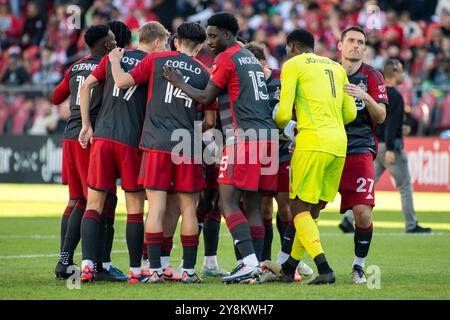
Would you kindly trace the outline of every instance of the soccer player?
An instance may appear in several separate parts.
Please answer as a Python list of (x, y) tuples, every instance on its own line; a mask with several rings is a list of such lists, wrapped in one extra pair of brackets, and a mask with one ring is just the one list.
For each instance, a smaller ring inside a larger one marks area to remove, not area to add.
[[(82, 146), (86, 148), (93, 136), (89, 169), (87, 206), (81, 226), (83, 259), (81, 281), (88, 282), (94, 281), (96, 277), (93, 268), (92, 258), (94, 253), (95, 236), (98, 232), (99, 210), (102, 206), (105, 199), (106, 192), (115, 188), (117, 178), (121, 178), (121, 185), (125, 193), (127, 212), (126, 237), (130, 260), (130, 270), (128, 278), (129, 283), (147, 282), (149, 278), (141, 273), (141, 260), (143, 249), (143, 214), (145, 195), (142, 185), (138, 183), (139, 173), (142, 157), (142, 152), (138, 149), (145, 112), (147, 97), (147, 88), (143, 85), (137, 85), (122, 91), (113, 78), (114, 66), (129, 71), (133, 69), (146, 57), (148, 52), (158, 52), (166, 50), (168, 31), (159, 22), (150, 22), (143, 25), (139, 30), (139, 44), (137, 49), (126, 51), (116, 65), (106, 55), (102, 60), (99, 65), (86, 80), (81, 89), (81, 109), (83, 124), (79, 139)], [(86, 112), (90, 97), (90, 90), (99, 85), (104, 85), (103, 103), (96, 124), (94, 136), (91, 125)]]
[(319, 274), (307, 284), (327, 284), (335, 282), (335, 276), (326, 259), (320, 240), (319, 231), (316, 224), (319, 218), (320, 209), (327, 202), (333, 201), (338, 189), (340, 179), (344, 165), (347, 142), (344, 125), (354, 120), (356, 115), (356, 106), (353, 98), (344, 92), (343, 88), (348, 81), (345, 71), (339, 64), (329, 59), (314, 54), (314, 36), (306, 29), (297, 29), (288, 34), (286, 51), (291, 58), (284, 63), (281, 76), (282, 84), (280, 102), (274, 121), (281, 130), (290, 122), (292, 115), (292, 108), (295, 103), (298, 126), (295, 149), (291, 162), (290, 191), (291, 207), (296, 233), (290, 256), (281, 266), (269, 261), (266, 265), (269, 271), (261, 278), (262, 282), (273, 280), (272, 274), (276, 276), (274, 280), (292, 282), (295, 270), (305, 250), (315, 262)]
[[(163, 220), (166, 207), (167, 193), (173, 183), (174, 190), (178, 193), (182, 217), (181, 230), (181, 239), (183, 251), (182, 283), (202, 283), (203, 279), (196, 275), (195, 268), (199, 238), (196, 208), (199, 193), (205, 186), (202, 176), (201, 155), (195, 155), (195, 131), (199, 129), (194, 126), (199, 117), (199, 108), (203, 109), (205, 115), (201, 130), (206, 130), (214, 126), (217, 106), (214, 100), (209, 104), (198, 104), (163, 78), (163, 65), (171, 65), (180, 68), (182, 81), (191, 84), (196, 88), (203, 89), (208, 82), (210, 75), (206, 67), (193, 58), (201, 48), (206, 38), (205, 30), (197, 23), (183, 23), (177, 29), (177, 37), (174, 41), (179, 52), (173, 51), (149, 55), (129, 74), (120, 70), (117, 63), (123, 52), (119, 48), (110, 53), (114, 79), (120, 88), (125, 88), (142, 83), (148, 83), (149, 98), (140, 146), (144, 153), (140, 180), (146, 189), (149, 209), (145, 227), (145, 238), (150, 264), (150, 283), (164, 282), (162, 275), (161, 254), (163, 239)], [(177, 150), (178, 142), (172, 139), (172, 135), (180, 133), (184, 142), (182, 150)]]
[[(280, 237), (280, 241), (282, 245), (278, 257), (277, 263), (281, 264), (287, 260), (291, 251), (293, 242), (295, 235), (295, 227), (289, 222), (292, 220), (290, 207), (289, 192), (289, 171), (292, 154), (289, 147), (294, 145), (294, 129), (296, 126), (296, 121), (291, 121), (285, 129), (280, 131), (279, 152), (279, 165), (277, 191), (275, 194), (265, 193), (262, 199), (262, 211), (264, 222), (265, 231), (264, 246), (262, 261), (271, 260), (271, 249), (273, 237), (273, 229), (272, 225), (273, 215), (273, 200), (274, 196), (278, 205), (276, 224)], [(252, 42), (244, 46), (260, 61), (263, 67), (270, 99), (270, 106), (272, 113), (279, 104), (281, 88), (280, 71), (276, 69), (271, 70), (266, 59), (263, 45), (256, 42)], [(301, 280), (298, 274), (305, 277), (312, 276), (313, 270), (301, 260), (297, 268), (296, 277), (297, 281)]]
[[(64, 133), (62, 175), (63, 184), (68, 184), (70, 199), (61, 221), (61, 254), (60, 259), (55, 269), (56, 278), (66, 278), (71, 275), (67, 271), (68, 266), (73, 265), (73, 255), (80, 239), (80, 226), (86, 203), (87, 193), (87, 187), (86, 183), (89, 163), (89, 149), (82, 149), (77, 140), (81, 129), (80, 98), (79, 90), (83, 82), (98, 64), (101, 58), (116, 46), (115, 36), (106, 25), (98, 25), (88, 29), (83, 38), (90, 49), (91, 54), (75, 62), (67, 71), (62, 81), (55, 89), (52, 95), (52, 102), (60, 105), (70, 94), (70, 106), (71, 114)], [(89, 107), (89, 116), (94, 124), (102, 102), (102, 88), (96, 88), (93, 92), (94, 96)], [(114, 211), (117, 199), (114, 194), (110, 194), (104, 209), (105, 215), (109, 215), (110, 211)]]
[[(264, 229), (261, 216), (261, 191), (276, 191), (276, 180), (270, 163), (259, 154), (268, 149), (273, 153), (278, 151), (277, 141), (267, 140), (271, 138), (273, 131), (278, 135), (271, 116), (269, 105), (269, 98), (262, 68), (258, 60), (246, 49), (241, 47), (235, 39), (239, 28), (237, 19), (229, 13), (223, 12), (211, 16), (208, 20), (207, 33), (208, 37), (207, 43), (212, 50), (217, 55), (210, 80), (205, 89), (198, 89), (184, 82), (179, 72), (171, 66), (164, 66), (164, 75), (175, 87), (179, 88), (191, 98), (204, 105), (210, 105), (218, 96), (222, 127), (227, 137), (218, 178), (221, 205), (226, 222), (243, 261), (230, 275), (222, 278), (222, 282), (229, 283), (238, 282), (249, 279), (260, 272), (260, 267), (251, 238), (264, 239)], [(244, 199), (244, 205), (248, 219), (243, 214), (239, 206), (242, 195)], [(258, 234), (250, 232), (249, 221), (251, 226), (258, 227)], [(252, 137), (242, 132), (247, 130), (256, 133)], [(258, 159), (249, 159), (250, 156)]]
[[(413, 193), (410, 174), (408, 166), (408, 158), (403, 149), (404, 145), (403, 141), (404, 103), (402, 96), (396, 87), (403, 82), (404, 74), (403, 64), (397, 59), (388, 59), (385, 63), (383, 71), (387, 87), (387, 94), (390, 106), (388, 110), (385, 123), (376, 126), (376, 134), (378, 142), (378, 154), (374, 163), (375, 167), (375, 185), (386, 169), (390, 172), (400, 193), (401, 197), (402, 212), (405, 220), (405, 229), (406, 233), (431, 233), (431, 228), (425, 228), (419, 225), (415, 215), (413, 200)], [(344, 232), (349, 233), (354, 232), (354, 219), (352, 211), (348, 209), (342, 222), (339, 226)]]
[(338, 44), (338, 48), (341, 52), (342, 64), (347, 73), (350, 84), (345, 87), (345, 91), (355, 98), (356, 106), (358, 111), (356, 119), (345, 127), (348, 139), (347, 156), (339, 189), (341, 199), (340, 213), (345, 213), (348, 209), (352, 209), (355, 217), (355, 231), (354, 238), (355, 254), (352, 271), (352, 279), (355, 284), (366, 283), (364, 272), (364, 263), (370, 247), (373, 232), (372, 217), (372, 212), (375, 201), (374, 187), (375, 173), (373, 161), (377, 153), (377, 144), (375, 132), (375, 126), (384, 122), (386, 115), (386, 108), (388, 101), (383, 77), (376, 69), (362, 62), (366, 48), (367, 37), (363, 29), (358, 26), (352, 26), (342, 31), (341, 40)]

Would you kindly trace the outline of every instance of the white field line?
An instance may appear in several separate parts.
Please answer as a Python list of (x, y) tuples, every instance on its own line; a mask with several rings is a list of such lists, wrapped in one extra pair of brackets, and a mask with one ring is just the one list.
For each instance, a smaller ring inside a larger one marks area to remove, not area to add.
[[(18, 259), (37, 258), (43, 258), (58, 257), (61, 255), (58, 253), (56, 254), (31, 254), (25, 255), (5, 256), (0, 256), (0, 260), (5, 259)], [(118, 253), (128, 253), (128, 250), (116, 250), (112, 251), (113, 254)], [(80, 255), (80, 253), (75, 253), (75, 255)]]
[[(374, 234), (374, 237), (426, 237), (443, 236), (447, 236), (450, 234), (446, 233), (434, 232), (430, 234), (418, 234), (396, 233), (382, 233)], [(55, 257), (59, 257), (59, 252), (54, 254), (34, 254), (20, 255), (4, 256), (0, 256), (0, 260), (15, 259), (45, 258)], [(333, 233), (325, 233), (320, 235), (324, 238), (343, 237), (353, 237), (353, 234)], [(17, 236), (15, 235), (7, 236), (4, 235), (0, 237), (4, 239), (10, 238), (12, 239), (19, 238), (26, 238), (26, 236)], [(128, 253), (128, 250), (114, 250), (112, 253), (114, 254), (121, 253)], [(224, 233), (221, 233), (221, 236), (225, 236), (227, 238), (231, 237), (228, 231)], [(38, 237), (41, 235), (31, 235), (27, 236), (37, 239), (45, 237)], [(125, 238), (120, 238), (113, 240), (119, 242), (125, 242)], [(78, 252), (74, 255), (81, 255)], [(176, 244), (172, 248), (177, 248)]]

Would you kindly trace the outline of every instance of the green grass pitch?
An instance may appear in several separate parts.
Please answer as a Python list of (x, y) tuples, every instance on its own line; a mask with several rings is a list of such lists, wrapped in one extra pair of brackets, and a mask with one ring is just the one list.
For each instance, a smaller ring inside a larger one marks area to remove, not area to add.
[[(353, 236), (344, 234), (336, 227), (340, 219), (336, 203), (331, 204), (322, 215), (319, 227), (324, 248), (329, 261), (337, 277), (337, 284), (329, 286), (311, 287), (304, 283), (252, 285), (223, 285), (218, 278), (205, 278), (204, 285), (184, 285), (180, 283), (166, 283), (162, 285), (135, 285), (106, 283), (82, 284), (80, 289), (68, 290), (65, 281), (55, 281), (53, 271), (58, 258), (60, 217), (65, 206), (67, 194), (67, 188), (60, 186), (24, 185), (12, 185), (0, 184), (0, 299), (160, 299), (179, 300), (192, 299), (199, 300), (216, 299), (220, 300), (287, 299), (450, 299), (450, 218), (448, 194), (420, 194), (415, 198), (419, 221), (425, 226), (432, 226), (433, 235), (405, 235), (403, 228), (403, 220), (399, 208), (399, 198), (397, 193), (379, 193), (376, 200), (381, 204), (374, 210), (375, 231), (369, 256), (366, 262), (366, 267), (374, 265), (380, 269), (380, 289), (352, 285), (350, 278), (351, 264), (353, 260)], [(113, 248), (113, 264), (127, 272), (128, 258), (125, 240), (125, 220), (123, 198), (121, 195), (116, 222), (116, 236)], [(235, 266), (231, 237), (226, 227), (222, 222), (218, 258), (221, 266), (229, 270)], [(172, 265), (177, 266), (182, 258), (178, 231), (174, 238), (174, 248), (171, 259)], [(273, 259), (279, 248), (279, 236), (274, 228)], [(203, 261), (203, 244), (200, 244), (196, 270), (199, 270)], [(78, 248), (75, 259), (78, 264), (81, 258)], [(305, 256), (306, 263), (313, 266), (311, 259)]]

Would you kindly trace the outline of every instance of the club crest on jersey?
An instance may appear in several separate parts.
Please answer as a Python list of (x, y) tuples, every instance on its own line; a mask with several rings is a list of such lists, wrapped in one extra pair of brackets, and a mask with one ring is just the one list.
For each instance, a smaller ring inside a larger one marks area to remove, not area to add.
[(378, 88), (381, 93), (384, 93), (386, 90), (385, 85), (379, 85)]
[(280, 87), (277, 87), (277, 89), (274, 94), (274, 99), (278, 100), (279, 102), (280, 98), (280, 91), (281, 93)]
[(361, 81), (358, 85), (358, 87), (360, 87), (363, 91), (367, 92), (367, 87), (362, 80)]

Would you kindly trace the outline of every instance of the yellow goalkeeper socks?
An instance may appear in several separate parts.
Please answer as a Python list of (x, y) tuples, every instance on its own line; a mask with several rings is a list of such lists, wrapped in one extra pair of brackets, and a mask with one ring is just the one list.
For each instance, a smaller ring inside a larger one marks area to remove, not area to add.
[[(294, 219), (294, 223), (296, 231), (296, 238), (299, 238), (305, 249), (308, 254), (314, 259), (318, 255), (324, 253), (320, 241), (319, 231), (317, 226), (311, 215), (309, 211), (305, 211), (300, 213), (296, 215)], [(295, 242), (294, 240), (293, 251), (295, 247)], [(298, 254), (297, 256), (293, 256), (294, 258), (298, 258)]]

